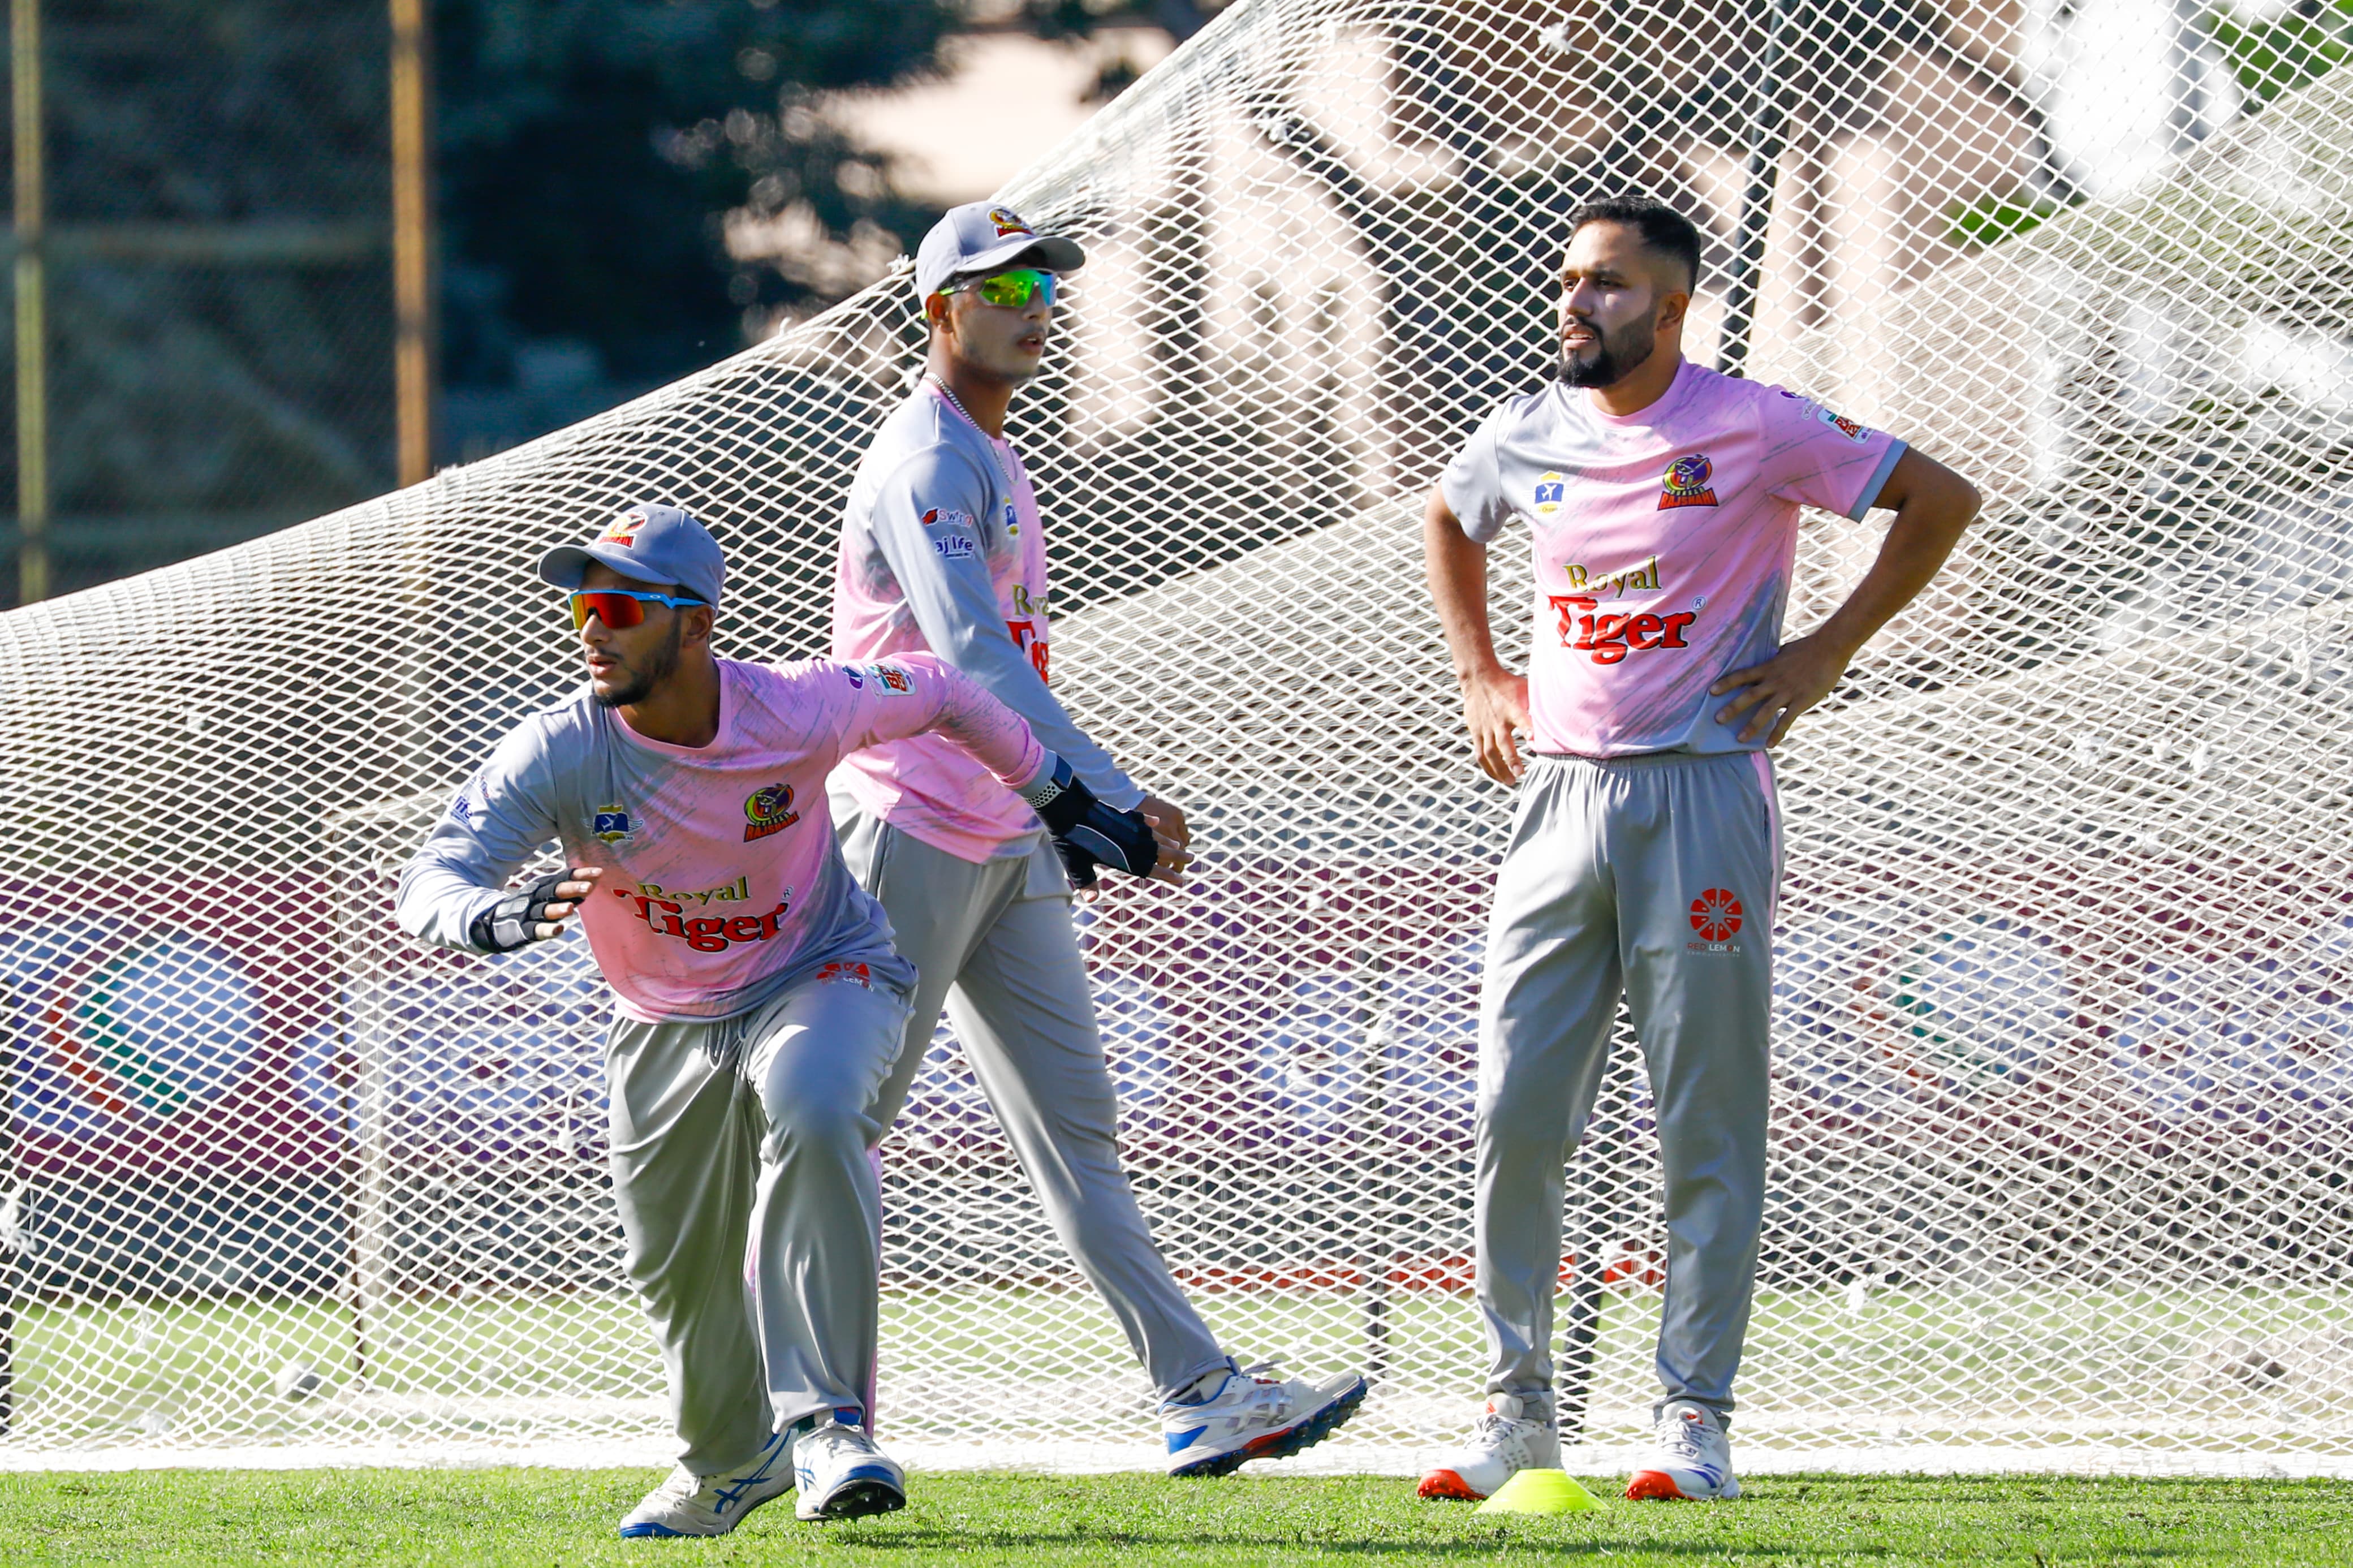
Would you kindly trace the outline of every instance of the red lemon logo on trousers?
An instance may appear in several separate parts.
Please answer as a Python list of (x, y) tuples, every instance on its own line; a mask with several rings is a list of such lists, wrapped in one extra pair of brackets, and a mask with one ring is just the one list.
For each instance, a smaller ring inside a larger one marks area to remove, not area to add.
[(1729, 889), (1711, 889), (1704, 891), (1691, 905), (1690, 920), (1694, 931), (1704, 941), (1711, 942), (1725, 942), (1741, 929), (1743, 922), (1742, 904)]

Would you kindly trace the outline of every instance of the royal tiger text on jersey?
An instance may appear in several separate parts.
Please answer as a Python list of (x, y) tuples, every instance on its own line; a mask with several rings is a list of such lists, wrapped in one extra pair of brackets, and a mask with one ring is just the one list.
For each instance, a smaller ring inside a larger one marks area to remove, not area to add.
[(698, 895), (663, 896), (659, 888), (615, 888), (612, 894), (632, 906), (635, 916), (657, 934), (681, 940), (695, 952), (720, 953), (739, 943), (765, 942), (775, 938), (790, 908), (791, 889), (785, 889), (784, 898), (772, 910), (757, 915), (686, 917), (686, 900)]

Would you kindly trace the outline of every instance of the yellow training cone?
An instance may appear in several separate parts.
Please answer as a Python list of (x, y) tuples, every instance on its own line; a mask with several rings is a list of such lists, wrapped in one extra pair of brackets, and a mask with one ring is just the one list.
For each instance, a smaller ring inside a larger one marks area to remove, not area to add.
[(1603, 1505), (1591, 1494), (1559, 1469), (1539, 1467), (1522, 1469), (1493, 1495), (1479, 1504), (1476, 1511), (1482, 1513), (1556, 1514), (1602, 1510)]

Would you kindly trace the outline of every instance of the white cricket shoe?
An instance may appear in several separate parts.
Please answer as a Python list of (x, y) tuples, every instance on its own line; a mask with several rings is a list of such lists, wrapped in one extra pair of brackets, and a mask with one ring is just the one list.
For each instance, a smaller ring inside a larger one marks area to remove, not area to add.
[(1537, 1395), (1491, 1394), (1465, 1447), (1425, 1472), (1417, 1489), (1422, 1499), (1478, 1501), (1494, 1494), (1519, 1470), (1540, 1468), (1560, 1468), (1559, 1432), (1548, 1403)]
[(705, 1478), (679, 1468), (622, 1521), (617, 1533), (624, 1538), (718, 1536), (732, 1531), (753, 1509), (795, 1488), (787, 1438), (776, 1435), (751, 1464), (733, 1472)]
[(892, 1511), (905, 1505), (904, 1472), (901, 1466), (882, 1452), (861, 1426), (842, 1424), (837, 1413), (821, 1418), (821, 1424), (799, 1436), (793, 1451), (798, 1488), (796, 1513), (803, 1521), (839, 1520)]
[(1250, 1459), (1290, 1458), (1328, 1436), (1354, 1415), (1368, 1392), (1364, 1377), (1341, 1373), (1314, 1384), (1258, 1376), (1271, 1365), (1265, 1363), (1228, 1373), (1209, 1394), (1195, 1401), (1167, 1400), (1160, 1406), (1169, 1475), (1190, 1478), (1228, 1476)]
[(1654, 1425), (1653, 1463), (1632, 1473), (1624, 1495), (1633, 1500), (1731, 1500), (1742, 1494), (1732, 1467), (1727, 1435), (1717, 1414), (1688, 1401), (1674, 1401), (1663, 1406)]

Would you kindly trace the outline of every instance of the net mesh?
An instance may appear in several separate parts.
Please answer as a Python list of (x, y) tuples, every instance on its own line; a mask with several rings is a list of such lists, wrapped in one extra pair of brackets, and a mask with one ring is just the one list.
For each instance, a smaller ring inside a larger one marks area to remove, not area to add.
[[(1574, 202), (1604, 190), (1657, 193), (1703, 219), (1711, 244), (1691, 347), (1903, 435), (1978, 480), (1989, 506), (1947, 574), (1874, 642), (1787, 751), (1772, 1156), (1762, 1281), (1742, 1384), (1745, 1467), (2353, 1468), (2353, 903), (2347, 877), (2353, 569), (2337, 536), (2353, 480), (2353, 72), (2335, 71), (2346, 15), (2311, 3), (2251, 16), (2144, 0), (2004, 9), (1821, 0), (1708, 4), (1243, 0), (1006, 194), (1090, 247), (1050, 370), (1013, 415), (1054, 532), (1058, 688), (1082, 722), (1195, 820), (1204, 864), (1187, 889), (1120, 889), (1081, 916), (1137, 1189), (1167, 1256), (1230, 1349), (1374, 1375), (1375, 1395), (1319, 1463), (1405, 1469), (1463, 1427), (1482, 1360), (1469, 1288), (1473, 993), (1507, 795), (1474, 775), (1419, 570), (1419, 499), (1480, 414), (1549, 374), (1548, 281)], [(3, 617), (6, 1131), (0, 1177), (11, 1464), (669, 1454), (657, 1356), (618, 1270), (596, 1051), (603, 995), (577, 942), (488, 963), (417, 951), (389, 924), (390, 879), (438, 805), (508, 726), (575, 688), (569, 633), (529, 574), (539, 552), (632, 500), (671, 500), (712, 522), (739, 566), (722, 650), (761, 659), (822, 651), (838, 509), (865, 438), (905, 390), (920, 344), (902, 276), (708, 372), (533, 446), (242, 548)], [(1145, 1380), (1044, 1222), (945, 1032), (887, 1146), (883, 1436), (919, 1461), (1150, 1464)], [(1663, 1244), (1647, 1087), (1622, 1029), (1592, 1135), (1572, 1166), (1562, 1355), (1589, 1464), (1617, 1463), (1644, 1428)], [(1877, 526), (1809, 517), (1791, 624), (1819, 620), (1864, 567)], [(1525, 622), (1525, 562), (1497, 550), (1496, 625)]]

